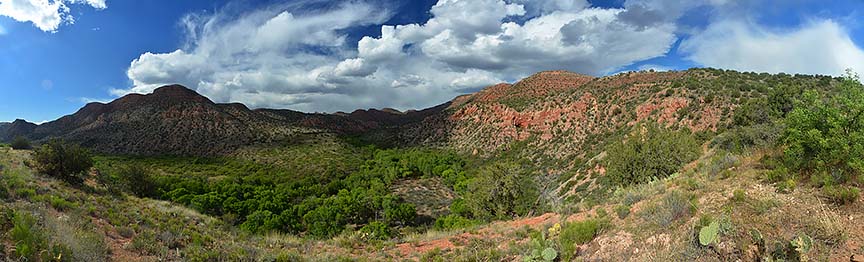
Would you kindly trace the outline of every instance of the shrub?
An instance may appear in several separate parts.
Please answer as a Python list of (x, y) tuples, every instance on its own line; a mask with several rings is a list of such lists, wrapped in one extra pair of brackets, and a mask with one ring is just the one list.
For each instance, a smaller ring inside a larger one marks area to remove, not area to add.
[(31, 214), (23, 212), (17, 211), (13, 213), (13, 227), (9, 234), (12, 240), (15, 244), (14, 254), (19, 260), (32, 261), (38, 261), (42, 251), (46, 250), (48, 247), (47, 239), (41, 229), (37, 228), (36, 219)]
[(690, 196), (682, 192), (676, 190), (668, 193), (661, 199), (659, 203), (655, 203), (649, 206), (643, 211), (642, 216), (648, 221), (660, 227), (667, 227), (679, 219), (691, 216), (695, 210), (695, 204), (692, 203)]
[(392, 234), (390, 227), (386, 224), (379, 221), (373, 221), (368, 224), (364, 226), (359, 231), (364, 234), (364, 238), (367, 239), (381, 240), (385, 240), (390, 238)]
[(460, 229), (465, 228), (471, 227), (479, 224), (479, 222), (474, 220), (470, 219), (454, 214), (451, 214), (446, 216), (440, 217), (435, 221), (434, 228), (440, 230)]
[(588, 220), (570, 223), (563, 226), (560, 234), (559, 241), (561, 248), (562, 261), (570, 261), (576, 252), (576, 246), (587, 243), (593, 240), (605, 226), (607, 222), (596, 219), (588, 219)]
[(122, 237), (126, 238), (130, 238), (134, 236), (135, 235), (135, 231), (132, 228), (124, 226), (122, 227), (117, 228), (117, 233)]
[(125, 165), (118, 168), (116, 175), (119, 185), (123, 190), (131, 193), (139, 197), (155, 197), (157, 193), (157, 186), (147, 169), (146, 169), (140, 165)]
[(55, 177), (74, 184), (80, 184), (83, 180), (83, 174), (93, 166), (92, 156), (88, 150), (77, 145), (68, 143), (58, 139), (53, 139), (36, 150), (33, 157), (36, 162), (36, 168), (39, 173)]
[(631, 208), (630, 206), (624, 205), (620, 205), (615, 207), (615, 211), (619, 219), (624, 219), (630, 214)]
[(385, 201), (384, 206), (384, 220), (389, 223), (395, 225), (406, 225), (414, 222), (416, 215), (416, 208), (413, 204), (407, 203), (395, 203), (391, 201)]
[(267, 210), (258, 210), (251, 214), (246, 217), (246, 221), (239, 226), (243, 229), (255, 233), (266, 232), (278, 229), (279, 217), (275, 215), (271, 212)]
[(13, 149), (17, 150), (21, 150), (30, 149), (32, 148), (30, 141), (25, 138), (26, 137), (20, 136), (16, 136), (13, 140), (10, 145)]
[(786, 117), (786, 129), (782, 138), (785, 148), (783, 155), (784, 165), (792, 171), (798, 171), (803, 174), (828, 172), (834, 177), (836, 182), (841, 183), (852, 181), (864, 171), (864, 123), (864, 87), (853, 74), (849, 73), (840, 86), (837, 92), (827, 98), (812, 90), (805, 91), (802, 101)]
[(705, 171), (709, 176), (711, 178), (716, 178), (719, 174), (723, 178), (728, 178), (732, 173), (730, 169), (740, 164), (739, 158), (734, 155), (730, 153), (722, 153), (716, 155), (712, 157), (708, 165), (704, 167)]
[(792, 179), (787, 179), (787, 180), (780, 182), (779, 182), (775, 185), (776, 189), (777, 192), (782, 193), (790, 193), (794, 191), (797, 185), (797, 183)]
[(75, 206), (75, 204), (66, 200), (64, 198), (53, 195), (41, 195), (37, 197), (46, 202), (47, 202), (53, 207), (59, 211), (66, 211), (70, 209)]
[(479, 175), (469, 185), (468, 192), (464, 198), (467, 204), (471, 209), (475, 218), (486, 219), (497, 218), (504, 219), (527, 214), (532, 208), (539, 194), (538, 190), (531, 176), (519, 166), (514, 164), (496, 163), (480, 171)]
[(711, 142), (711, 146), (725, 150), (738, 153), (754, 148), (763, 148), (772, 146), (776, 144), (783, 131), (783, 125), (778, 123), (768, 123), (749, 126), (742, 126), (733, 128), (714, 138)]
[(140, 253), (144, 255), (157, 255), (161, 253), (165, 248), (158, 240), (155, 234), (151, 231), (147, 230), (142, 232), (133, 238), (130, 244), (131, 249)]
[(823, 193), (828, 199), (837, 204), (846, 205), (851, 204), (858, 200), (861, 191), (857, 188), (849, 186), (827, 186), (822, 188)]
[(655, 124), (638, 125), (634, 132), (628, 139), (611, 144), (607, 149), (606, 166), (609, 180), (618, 185), (630, 185), (650, 182), (653, 178), (664, 178), (676, 172), (685, 164), (696, 159), (700, 151), (698, 143), (690, 133), (683, 131), (672, 131), (664, 129)]
[(746, 194), (744, 190), (740, 189), (737, 189), (733, 191), (733, 193), (732, 200), (736, 202), (742, 202), (746, 200)]

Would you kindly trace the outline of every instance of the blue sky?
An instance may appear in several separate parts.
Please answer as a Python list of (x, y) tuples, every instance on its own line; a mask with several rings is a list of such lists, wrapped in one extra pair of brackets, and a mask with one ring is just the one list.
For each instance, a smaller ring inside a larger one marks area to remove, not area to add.
[(566, 0), (480, 0), (224, 1), (0, 0), (0, 122), (22, 118), (34, 122), (48, 121), (73, 112), (90, 101), (109, 101), (128, 93), (146, 93), (161, 85), (180, 82), (218, 102), (243, 102), (250, 106), (331, 112), (373, 107), (423, 108), (442, 103), (455, 96), (499, 82), (512, 82), (540, 70), (562, 69), (598, 76), (639, 69), (683, 69), (702, 66), (751, 71), (840, 75), (845, 67), (864, 72), (864, 28), (860, 20), (864, 1), (748, 1), (714, 0), (680, 1), (654, 0), (600, 1)]

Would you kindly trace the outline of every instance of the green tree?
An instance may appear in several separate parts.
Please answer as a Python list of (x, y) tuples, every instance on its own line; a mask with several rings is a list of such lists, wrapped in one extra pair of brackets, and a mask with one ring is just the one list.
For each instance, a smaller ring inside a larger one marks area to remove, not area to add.
[(107, 186), (117, 188), (114, 190), (119, 190), (131, 193), (139, 197), (157, 197), (157, 186), (154, 180), (150, 175), (149, 170), (138, 164), (131, 164), (127, 165), (123, 165), (117, 168), (113, 175), (107, 174), (100, 174), (103, 178), (100, 179), (102, 183), (107, 184)]
[(25, 138), (26, 137), (20, 136), (16, 136), (10, 144), (12, 148), (16, 150), (20, 150), (31, 149), (32, 147), (30, 141)]
[(533, 204), (539, 196), (539, 191), (534, 180), (526, 170), (519, 165), (508, 163), (496, 163), (482, 169), (474, 180), (469, 184), (465, 199), (466, 205), (470, 207), (475, 218), (486, 219), (498, 218), (505, 219), (527, 214), (533, 208)]
[(800, 103), (786, 117), (786, 129), (781, 140), (785, 147), (783, 154), (784, 165), (790, 170), (797, 171), (802, 174), (815, 174), (820, 176), (819, 182), (825, 184), (844, 183), (853, 179), (861, 174), (864, 169), (864, 91), (857, 75), (848, 70), (846, 76), (835, 93), (826, 97), (813, 90), (806, 91)]
[(698, 142), (690, 133), (682, 130), (673, 131), (662, 128), (655, 124), (644, 124), (637, 126), (629, 138), (612, 144), (607, 149), (606, 163), (607, 175), (614, 184), (621, 185), (628, 185), (648, 182), (654, 178), (664, 178), (676, 172), (685, 164), (696, 159), (699, 155), (700, 149)]
[(73, 184), (80, 184), (83, 180), (84, 175), (93, 165), (92, 156), (88, 150), (76, 144), (72, 144), (58, 139), (51, 139), (49, 142), (43, 145), (35, 151), (34, 157), (36, 170), (40, 173), (58, 178)]

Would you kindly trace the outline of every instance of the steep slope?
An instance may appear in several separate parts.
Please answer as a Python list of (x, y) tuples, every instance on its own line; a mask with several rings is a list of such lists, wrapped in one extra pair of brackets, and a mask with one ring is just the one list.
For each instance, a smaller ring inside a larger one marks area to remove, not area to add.
[(748, 99), (766, 96), (769, 90), (781, 85), (791, 85), (803, 88), (827, 88), (833, 85), (835, 80), (826, 76), (799, 76), (746, 73), (709, 69), (692, 69), (685, 71), (659, 72), (631, 72), (598, 78), (594, 78), (561, 71), (541, 72), (511, 85), (501, 84), (489, 87), (475, 94), (460, 97), (454, 100), (447, 109), (420, 122), (406, 126), (401, 138), (410, 144), (435, 145), (453, 148), (464, 153), (493, 156), (515, 146), (525, 150), (522, 156), (556, 167), (572, 167), (572, 163), (582, 162), (595, 156), (606, 143), (622, 136), (635, 124), (641, 121), (654, 121), (672, 128), (687, 128), (697, 133), (716, 133), (731, 124), (733, 111)]

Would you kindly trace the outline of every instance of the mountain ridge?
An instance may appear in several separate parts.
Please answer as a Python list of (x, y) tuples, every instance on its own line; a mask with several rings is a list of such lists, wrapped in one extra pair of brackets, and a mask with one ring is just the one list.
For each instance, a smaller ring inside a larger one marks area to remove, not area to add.
[[(77, 142), (103, 153), (152, 155), (169, 154), (203, 156), (228, 154), (240, 148), (253, 145), (266, 145), (295, 138), (304, 134), (327, 133), (342, 136), (355, 136), (396, 146), (429, 146), (450, 148), (463, 153), (490, 156), (501, 152), (514, 143), (527, 143), (530, 150), (524, 154), (535, 161), (559, 162), (569, 159), (589, 159), (603, 145), (601, 137), (619, 136), (636, 123), (644, 121), (654, 121), (673, 128), (686, 128), (695, 132), (717, 132), (730, 123), (732, 112), (747, 99), (761, 95), (776, 84), (790, 81), (790, 75), (745, 73), (728, 70), (706, 69), (692, 69), (684, 71), (655, 72), (651, 71), (629, 72), (603, 77), (594, 77), (566, 71), (542, 71), (515, 82), (492, 85), (472, 94), (462, 95), (432, 108), (402, 112), (392, 109), (360, 109), (347, 113), (306, 113), (285, 109), (251, 109), (240, 103), (218, 104), (192, 90), (179, 85), (163, 86), (146, 95), (130, 94), (106, 104), (90, 102), (73, 114), (40, 125), (19, 121), (0, 128), (0, 139), (9, 140), (20, 134), (37, 141), (53, 137), (60, 137)], [(812, 76), (800, 85), (813, 87), (830, 85), (832, 77)]]

